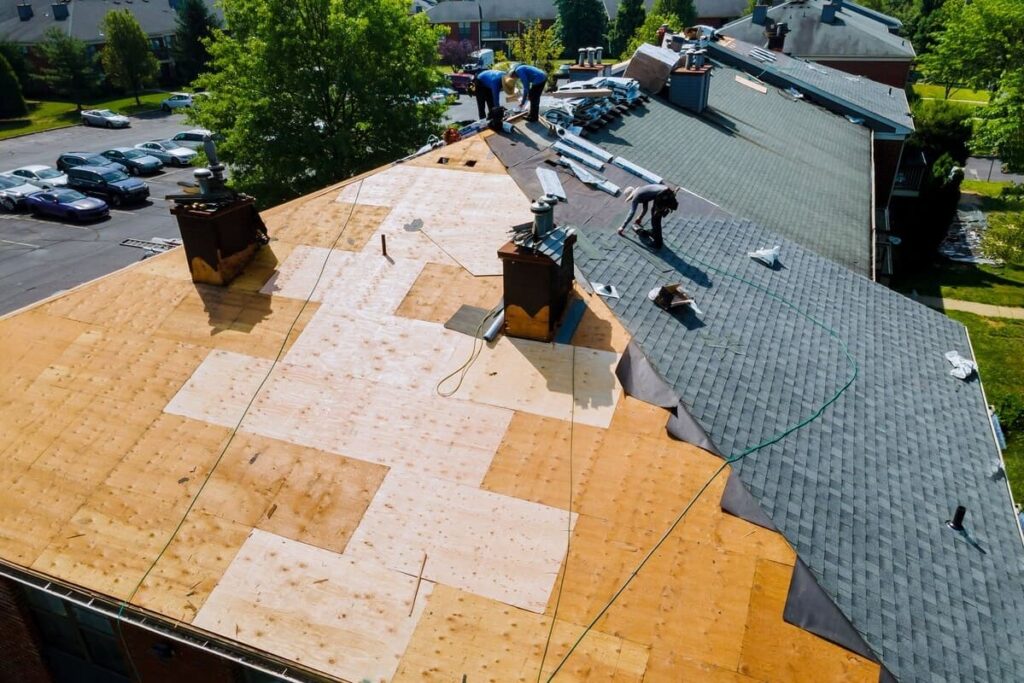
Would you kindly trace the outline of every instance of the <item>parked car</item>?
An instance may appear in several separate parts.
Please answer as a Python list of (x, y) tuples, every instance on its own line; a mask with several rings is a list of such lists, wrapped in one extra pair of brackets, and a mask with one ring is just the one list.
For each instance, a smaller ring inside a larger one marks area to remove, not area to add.
[(164, 163), (160, 159), (141, 150), (127, 147), (120, 147), (107, 150), (101, 153), (102, 157), (125, 168), (129, 174), (134, 175), (140, 174), (145, 175), (156, 173), (164, 167)]
[(201, 149), (204, 144), (204, 136), (211, 136), (215, 142), (219, 142), (223, 140), (223, 136), (204, 129), (194, 129), (180, 132), (170, 138), (170, 142), (175, 143), (179, 146), (195, 150)]
[(130, 177), (124, 172), (112, 166), (103, 167), (77, 167), (68, 170), (69, 187), (83, 193), (93, 196), (97, 196), (107, 201), (111, 206), (118, 207), (124, 204), (143, 201), (149, 196), (150, 192), (148, 185), (139, 179)]
[(39, 191), (25, 198), (25, 206), (35, 215), (46, 215), (78, 221), (95, 220), (109, 215), (108, 205), (103, 200), (91, 197), (72, 189), (63, 188), (47, 191)]
[(196, 95), (187, 93), (172, 93), (171, 96), (165, 99), (161, 103), (161, 109), (166, 112), (170, 112), (176, 109), (192, 107), (195, 103), (195, 99)]
[(110, 128), (125, 128), (130, 126), (130, 118), (116, 113), (108, 109), (101, 110), (87, 110), (82, 112), (81, 117), (82, 123), (87, 126), (96, 126)]
[(57, 160), (55, 165), (58, 170), (65, 172), (70, 168), (78, 166), (103, 166), (112, 164), (117, 166), (123, 171), (127, 171), (126, 167), (115, 163), (100, 154), (84, 152), (71, 152), (60, 155)]
[(4, 175), (0, 175), (0, 208), (6, 211), (15, 211), (24, 204), (24, 200), (30, 195), (39, 191), (37, 186), (27, 183), (23, 179)]
[(45, 165), (29, 165), (10, 171), (4, 175), (14, 176), (40, 188), (48, 190), (57, 187), (64, 187), (67, 183), (67, 176), (61, 172)]
[(156, 140), (135, 145), (135, 148), (142, 150), (146, 153), (157, 158), (167, 165), (188, 166), (197, 155), (196, 151), (179, 145), (175, 142), (168, 140)]

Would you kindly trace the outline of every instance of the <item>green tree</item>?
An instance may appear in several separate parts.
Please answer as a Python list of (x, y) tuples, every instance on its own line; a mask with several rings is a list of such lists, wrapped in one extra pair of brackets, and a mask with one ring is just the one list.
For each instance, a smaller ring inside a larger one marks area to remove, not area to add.
[(139, 95), (143, 87), (154, 80), (159, 70), (159, 64), (150, 49), (149, 40), (129, 9), (108, 11), (103, 20), (103, 30), (107, 41), (102, 52), (102, 63), (108, 78), (116, 85), (133, 94), (137, 105), (142, 105)]
[(916, 129), (909, 140), (910, 145), (924, 152), (928, 162), (932, 163), (944, 153), (948, 153), (958, 164), (963, 165), (966, 161), (968, 154), (968, 147), (972, 134), (972, 118), (973, 110), (965, 105), (939, 100), (919, 100), (911, 107)]
[(191, 82), (205, 69), (210, 57), (206, 44), (210, 39), (215, 28), (220, 28), (220, 22), (204, 0), (183, 0), (178, 8), (173, 48), (173, 54), (175, 69), (179, 78), (185, 82)]
[(553, 26), (547, 29), (542, 28), (540, 21), (536, 20), (527, 26), (524, 31), (508, 40), (508, 50), (511, 57), (518, 61), (531, 64), (545, 71), (550, 75), (554, 70), (556, 61), (563, 51), (563, 47)]
[(430, 25), (423, 14), (410, 15), (405, 0), (222, 0), (229, 33), (217, 29), (210, 45), (211, 68), (199, 76), (195, 84), (214, 94), (188, 113), (191, 121), (225, 135), (217, 150), (233, 170), (233, 186), (257, 196), (264, 206), (312, 191), (391, 161), (422, 145), (439, 127), (443, 105), (424, 105), (414, 101), (437, 85), (438, 43), (442, 31)]
[(999, 82), (996, 93), (988, 105), (981, 110), (971, 147), (978, 152), (992, 154), (999, 157), (1014, 173), (1024, 171), (1024, 68), (1018, 68), (1004, 73)]
[(652, 13), (648, 14), (644, 22), (635, 32), (627, 45), (626, 50), (622, 57), (623, 59), (633, 55), (640, 45), (646, 43), (655, 44), (657, 31), (664, 24), (668, 24), (671, 29), (680, 30), (682, 25), (678, 23), (678, 17), (667, 15)]
[(639, 27), (643, 25), (646, 18), (646, 12), (643, 0), (623, 0), (619, 5), (616, 16), (609, 29), (608, 42), (609, 53), (620, 58), (627, 57), (624, 53), (629, 42)]
[(4, 40), (0, 40), (0, 55), (6, 58), (9, 64), (13, 70), (20, 84), (23, 91), (27, 91), (30, 84), (30, 75), (27, 66), (25, 57), (20, 47), (11, 42)]
[(575, 57), (579, 48), (602, 46), (607, 28), (607, 13), (601, 0), (555, 0), (558, 16), (555, 25), (557, 34), (568, 56)]
[(22, 93), (20, 84), (14, 71), (4, 55), (0, 52), (0, 118), (21, 116), (27, 113), (27, 108)]
[(84, 42), (68, 35), (59, 28), (53, 27), (46, 32), (44, 41), (38, 46), (45, 63), (40, 70), (40, 79), (59, 95), (66, 97), (76, 104), (78, 111), (82, 110), (82, 103), (88, 99), (100, 82), (100, 75), (96, 68), (95, 61)]
[(693, 0), (656, 0), (652, 9), (652, 13), (671, 16), (678, 20), (669, 23), (680, 30), (695, 23), (697, 15)]
[(1004, 261), (1010, 264), (1019, 265), (1024, 265), (1024, 212), (1004, 212), (990, 213), (988, 217), (988, 226), (983, 236), (981, 245), (982, 251), (987, 257)]

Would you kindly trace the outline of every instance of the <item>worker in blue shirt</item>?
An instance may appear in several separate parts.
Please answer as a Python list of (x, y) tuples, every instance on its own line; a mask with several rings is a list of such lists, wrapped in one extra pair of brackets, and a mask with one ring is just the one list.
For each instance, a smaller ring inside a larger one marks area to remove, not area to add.
[(491, 69), (479, 72), (474, 79), (474, 89), (478, 107), (479, 119), (484, 119), (491, 110), (500, 105), (500, 95), (502, 88), (502, 80), (507, 75), (503, 71)]
[(522, 84), (523, 93), (520, 106), (524, 106), (528, 98), (530, 103), (530, 109), (527, 121), (538, 121), (539, 115), (539, 102), (547, 80), (547, 75), (542, 69), (526, 64), (521, 64), (510, 71), (509, 78), (518, 78)]

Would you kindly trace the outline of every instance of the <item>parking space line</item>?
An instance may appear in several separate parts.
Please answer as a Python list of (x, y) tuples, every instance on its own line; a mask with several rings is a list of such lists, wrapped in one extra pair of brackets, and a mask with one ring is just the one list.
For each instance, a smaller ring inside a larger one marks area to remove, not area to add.
[(37, 249), (42, 248), (37, 245), (14, 241), (2, 239), (0, 239), (0, 243), (2, 243)]

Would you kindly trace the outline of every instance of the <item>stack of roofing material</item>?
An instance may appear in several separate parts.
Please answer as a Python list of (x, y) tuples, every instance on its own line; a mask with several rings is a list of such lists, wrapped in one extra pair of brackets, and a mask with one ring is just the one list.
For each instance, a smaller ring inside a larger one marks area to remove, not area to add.
[(647, 92), (656, 94), (664, 88), (672, 71), (677, 65), (681, 58), (680, 54), (668, 49), (658, 47), (648, 44), (643, 44), (636, 50), (625, 71), (624, 77), (634, 79), (638, 82), (641, 89)]

